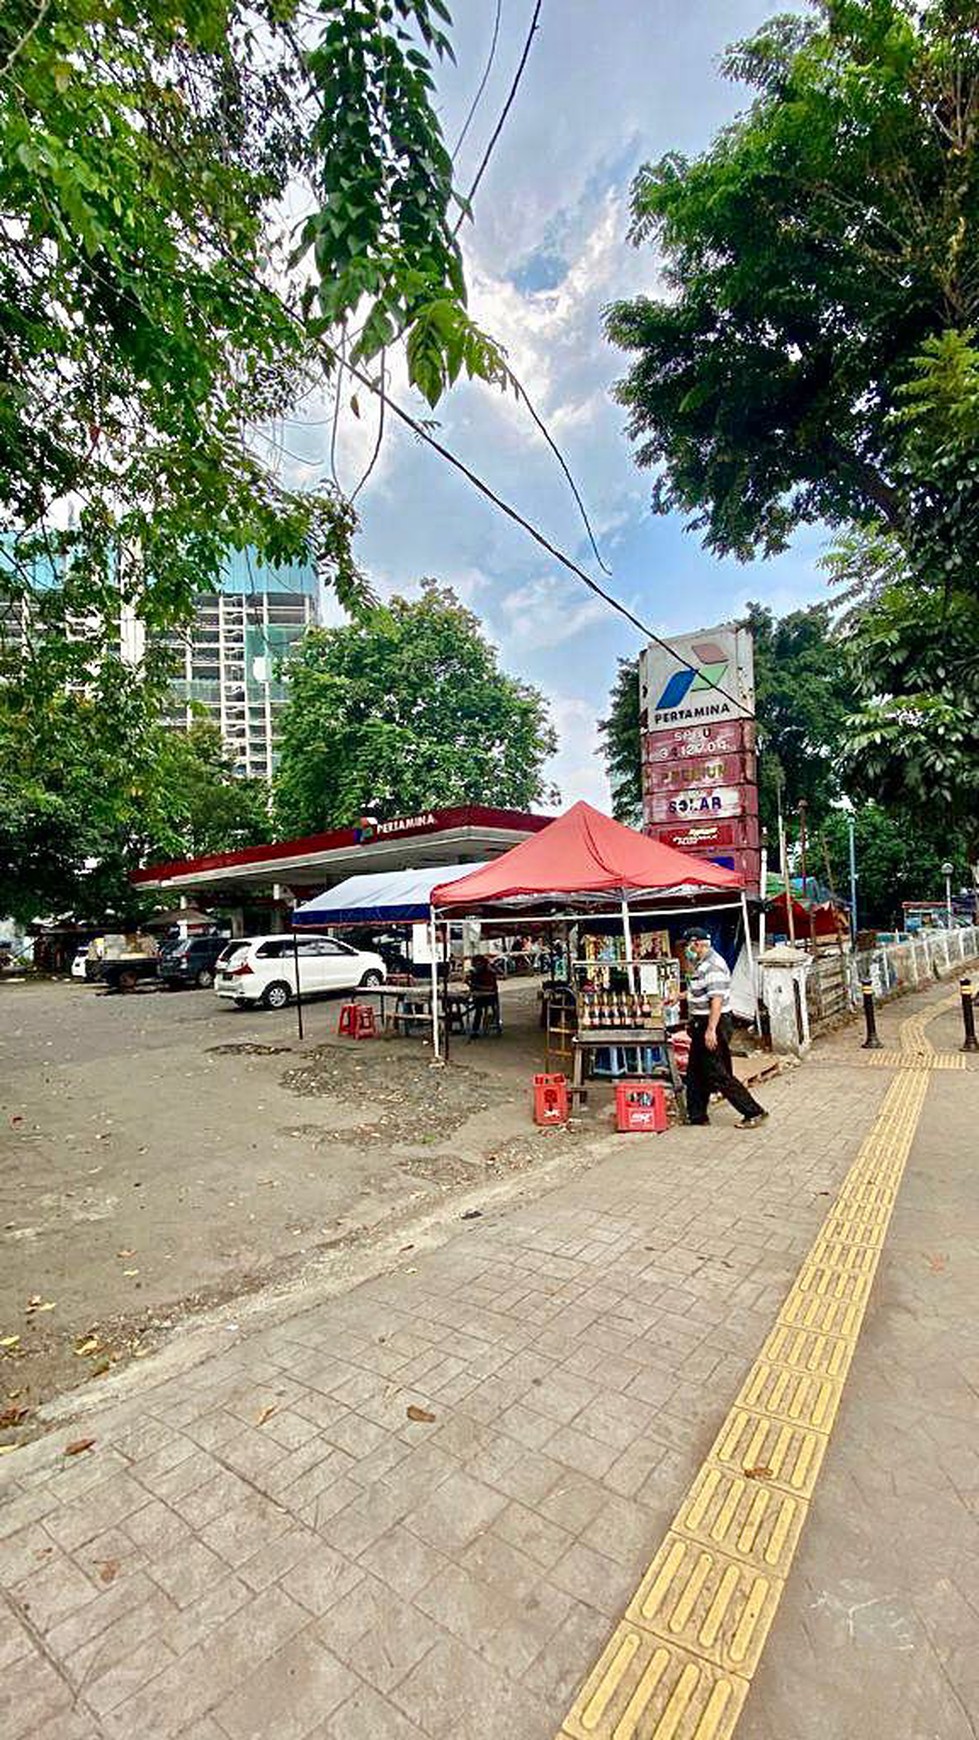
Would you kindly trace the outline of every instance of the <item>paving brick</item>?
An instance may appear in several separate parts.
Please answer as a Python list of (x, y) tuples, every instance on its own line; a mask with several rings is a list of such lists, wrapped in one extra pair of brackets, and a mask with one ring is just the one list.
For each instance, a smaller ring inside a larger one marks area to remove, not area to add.
[(575, 1542), (548, 1572), (549, 1579), (558, 1589), (612, 1617), (622, 1610), (633, 1588), (633, 1578), (629, 1570), (613, 1559), (580, 1542)]
[(552, 1713), (529, 1692), (510, 1679), (503, 1670), (488, 1665), (479, 1656), (456, 1641), (449, 1639), (436, 1644), (391, 1695), (401, 1710), (433, 1740), (460, 1740), (460, 1736), (542, 1734), (550, 1733)]
[(529, 1506), (519, 1502), (513, 1502), (493, 1521), (492, 1532), (530, 1557), (539, 1565), (546, 1568), (555, 1563), (572, 1543), (572, 1536), (557, 1524), (548, 1520)]
[(358, 1562), (405, 1599), (413, 1598), (431, 1579), (445, 1562), (442, 1555), (429, 1543), (399, 1524), (382, 1535), (361, 1553)]
[(585, 1475), (600, 1479), (615, 1460), (617, 1453), (615, 1448), (569, 1426), (563, 1426), (548, 1440), (547, 1455), (565, 1466)]
[(406, 1527), (431, 1545), (450, 1554), (459, 1551), (492, 1522), (507, 1503), (502, 1494), (462, 1473), (454, 1473), (448, 1477), (425, 1503), (409, 1513), (405, 1519)]
[(6, 1671), (0, 1679), (0, 1731), (6, 1740), (28, 1740), (40, 1727), (69, 1716), (72, 1699), (71, 1689), (48, 1662), (32, 1649), (30, 1654), (19, 1659), (15, 1671)]
[(381, 1691), (386, 1691), (405, 1676), (440, 1637), (439, 1629), (417, 1606), (405, 1604), (388, 1586), (368, 1575), (329, 1609), (317, 1626), (317, 1633), (335, 1654)]
[(361, 1581), (364, 1575), (363, 1568), (316, 1540), (313, 1545), (296, 1564), (291, 1567), (281, 1579), (281, 1588), (313, 1615), (320, 1616)]
[(134, 1543), (149, 1553), (163, 1553), (192, 1538), (192, 1532), (188, 1524), (167, 1505), (158, 1500), (151, 1500), (140, 1509), (127, 1516), (123, 1525), (125, 1532)]
[(4, 1671), (21, 1658), (30, 1654), (33, 1646), (31, 1638), (18, 1616), (5, 1606), (0, 1605), (0, 1672)]
[(320, 1536), (337, 1550), (352, 1559), (356, 1558), (391, 1526), (402, 1519), (407, 1508), (406, 1501), (396, 1492), (389, 1491), (382, 1483), (378, 1483), (367, 1492), (358, 1489), (358, 1496), (317, 1528)]
[(227, 1569), (225, 1561), (199, 1541), (190, 1540), (154, 1558), (149, 1566), (150, 1575), (179, 1609), (191, 1606), (226, 1577)]
[(216, 1720), (231, 1740), (266, 1740), (273, 1734), (276, 1740), (305, 1740), (312, 1730), (357, 1689), (359, 1681), (326, 1647), (316, 1635), (308, 1631), (279, 1650), (229, 1698), (216, 1707)]
[(247, 1604), (252, 1592), (244, 1582), (228, 1573), (223, 1581), (210, 1588), (199, 1600), (182, 1610), (175, 1608), (163, 1627), (163, 1640), (176, 1656), (182, 1656), (205, 1643), (222, 1624)]
[(254, 1492), (246, 1491), (244, 1498), (232, 1509), (223, 1513), (202, 1530), (202, 1541), (234, 1568), (253, 1556), (258, 1549), (276, 1539), (290, 1528), (292, 1519), (280, 1506)]
[(11, 1591), (18, 1608), (26, 1615), (32, 1626), (45, 1634), (60, 1620), (77, 1611), (97, 1598), (97, 1593), (89, 1579), (71, 1560), (58, 1554), (55, 1548), (56, 1556), (45, 1562), (42, 1567), (18, 1582)]
[(269, 1590), (257, 1596), (215, 1628), (208, 1639), (185, 1654), (102, 1719), (110, 1740), (168, 1740), (207, 1712), (215, 1704), (241, 1686), (241, 1682), (308, 1622), (308, 1614), (279, 1590)]
[(309, 1740), (424, 1740), (421, 1730), (408, 1720), (390, 1701), (367, 1685), (359, 1688), (334, 1716), (311, 1736)]

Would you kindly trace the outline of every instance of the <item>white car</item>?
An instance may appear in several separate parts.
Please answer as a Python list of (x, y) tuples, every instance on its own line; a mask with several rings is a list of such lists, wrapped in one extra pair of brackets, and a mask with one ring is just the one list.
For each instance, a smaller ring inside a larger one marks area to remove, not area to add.
[[(218, 995), (243, 1007), (257, 1002), (270, 1009), (283, 1009), (296, 994), (294, 940), (292, 934), (246, 939), (228, 945), (216, 964), (214, 988)], [(302, 997), (383, 984), (387, 966), (379, 955), (359, 950), (332, 937), (301, 935), (298, 940), (299, 984)]]

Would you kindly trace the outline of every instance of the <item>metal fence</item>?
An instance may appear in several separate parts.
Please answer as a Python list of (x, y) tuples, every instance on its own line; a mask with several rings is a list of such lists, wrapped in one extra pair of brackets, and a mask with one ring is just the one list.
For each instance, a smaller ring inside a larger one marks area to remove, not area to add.
[(851, 957), (851, 997), (855, 1006), (860, 1000), (860, 985), (869, 982), (877, 999), (883, 999), (903, 991), (924, 987), (936, 980), (958, 975), (971, 967), (979, 956), (979, 926), (922, 931), (914, 940), (883, 945), (873, 950), (854, 953)]

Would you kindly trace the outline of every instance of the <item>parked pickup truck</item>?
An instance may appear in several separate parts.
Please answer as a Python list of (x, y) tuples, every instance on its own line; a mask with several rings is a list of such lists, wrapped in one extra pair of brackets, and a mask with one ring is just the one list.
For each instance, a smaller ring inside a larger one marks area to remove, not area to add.
[(107, 938), (105, 952), (97, 962), (93, 977), (109, 990), (127, 992), (134, 990), (139, 982), (157, 978), (160, 953), (154, 940), (148, 937), (142, 947), (143, 939), (137, 936), (135, 946), (122, 938)]

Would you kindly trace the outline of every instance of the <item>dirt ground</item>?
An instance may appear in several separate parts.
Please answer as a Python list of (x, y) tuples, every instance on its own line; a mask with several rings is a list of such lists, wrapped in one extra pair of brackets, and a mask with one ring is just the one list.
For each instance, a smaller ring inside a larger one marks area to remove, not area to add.
[(104, 994), (82, 983), (0, 985), (0, 1444), (19, 1442), (36, 1431), (39, 1404), (150, 1352), (190, 1316), (270, 1285), (402, 1224), (406, 1230), (440, 1202), (576, 1149), (610, 1128), (601, 1104), (583, 1127), (566, 1132), (536, 1131), (529, 1116), (530, 1075), (541, 1063), (533, 984), (504, 986), (505, 1036), (459, 1045), (449, 1069), (436, 1069), (419, 1040), (336, 1041), (337, 1001), (319, 1001), (307, 1011), (306, 1042), (298, 1043), (294, 1012), (238, 1012), (207, 992)]

